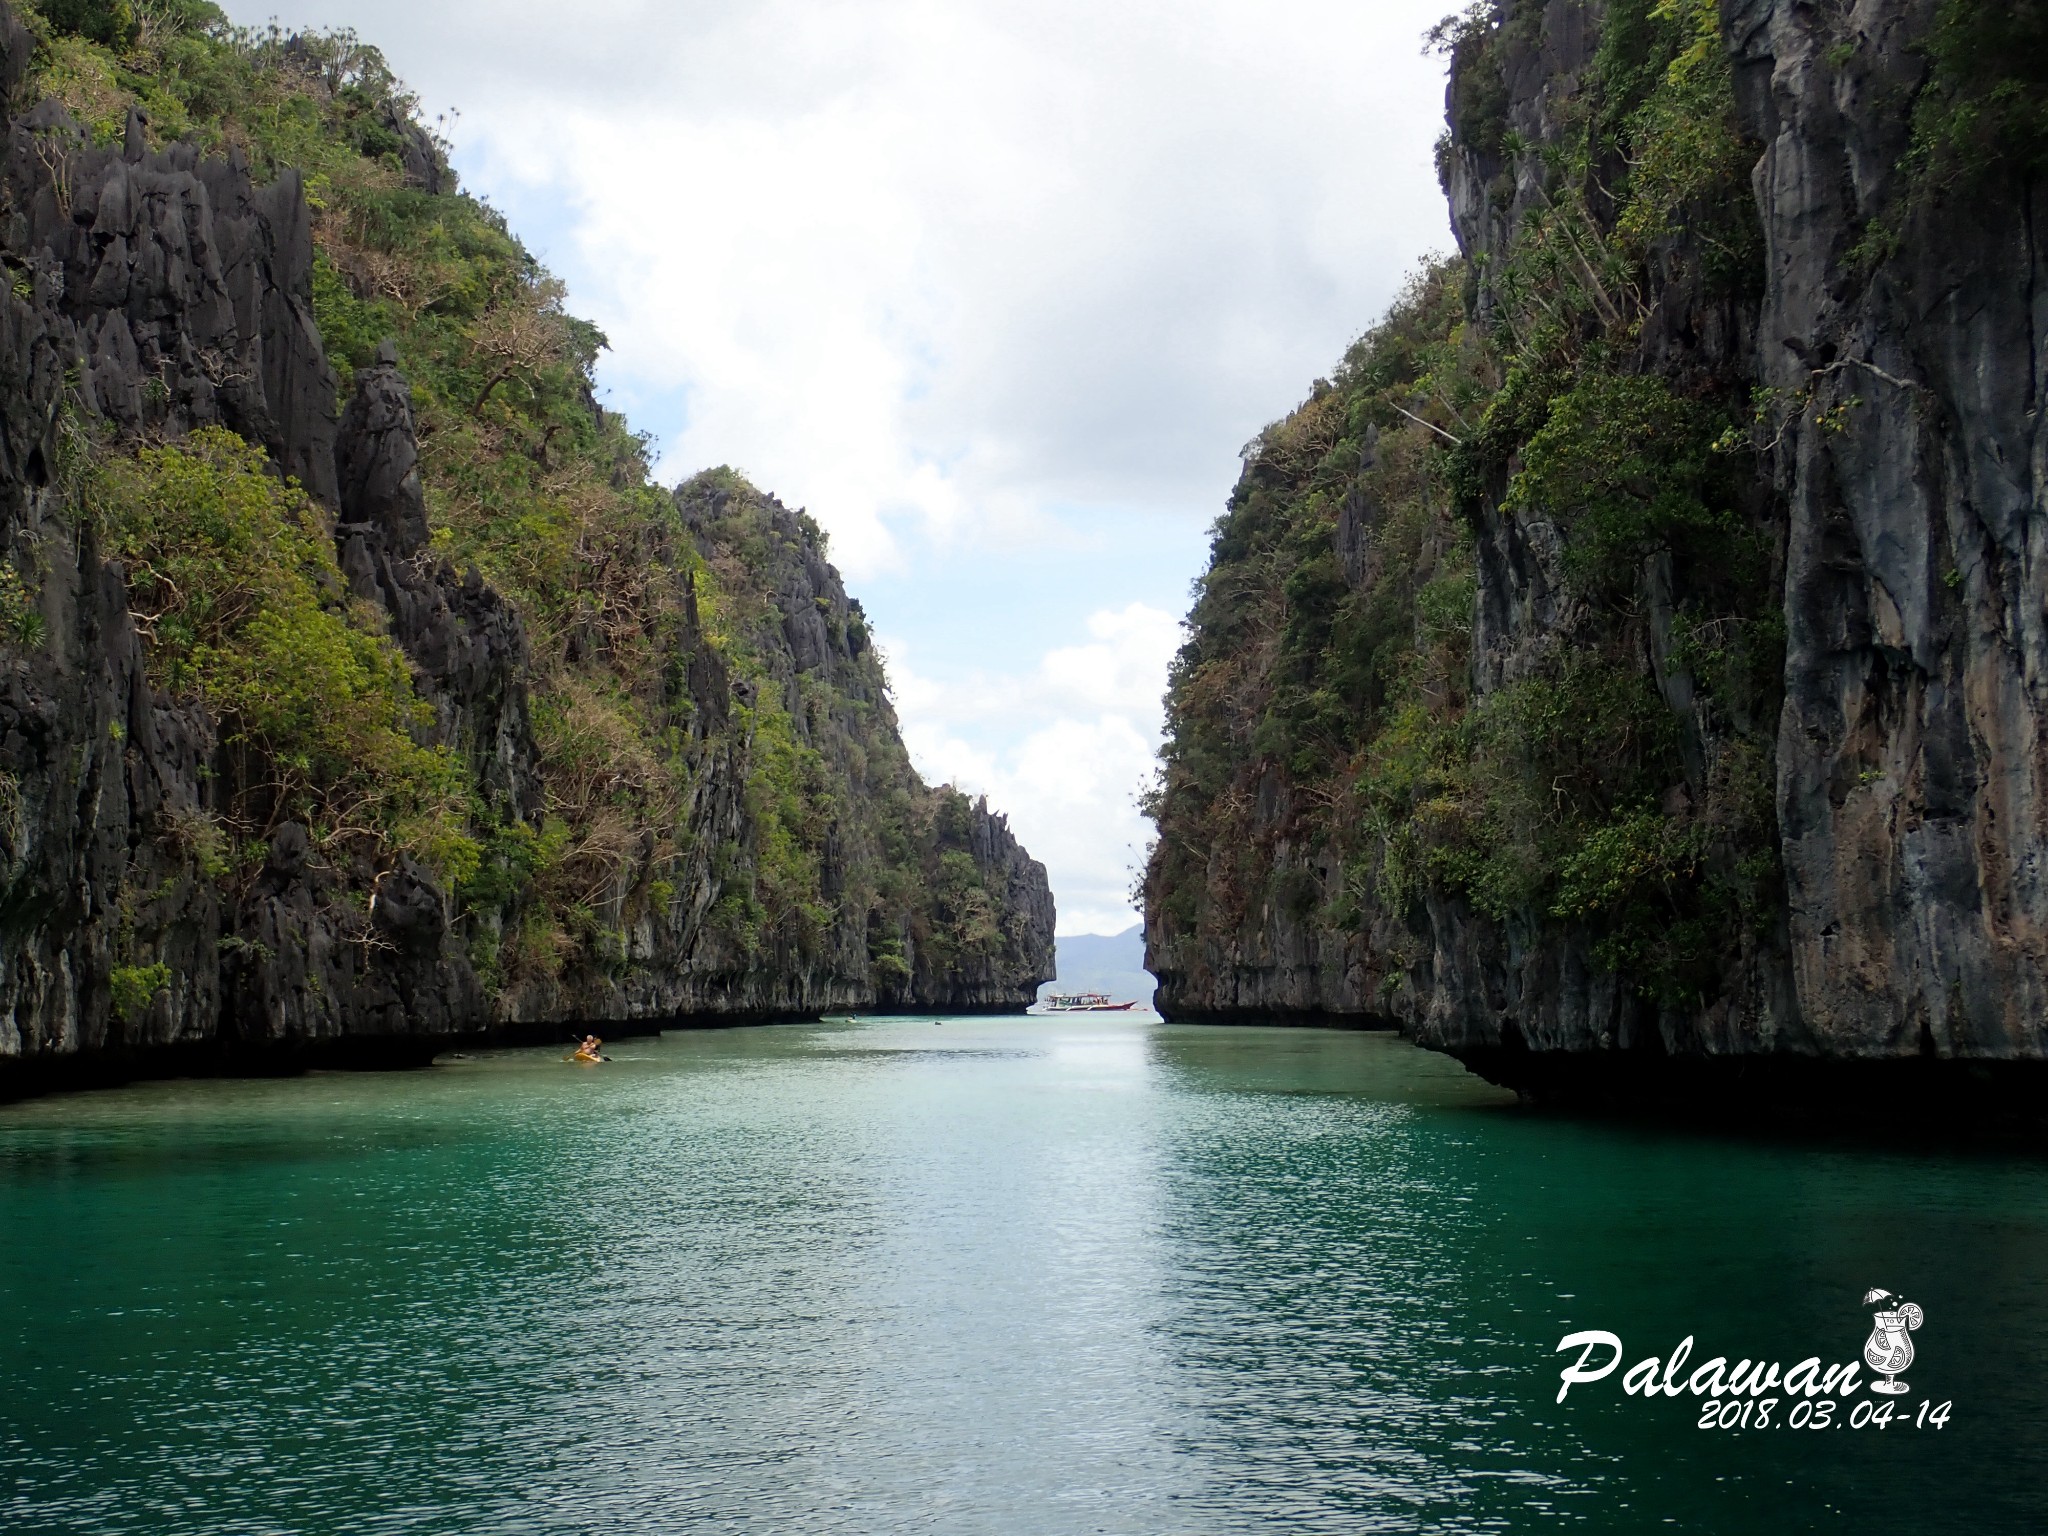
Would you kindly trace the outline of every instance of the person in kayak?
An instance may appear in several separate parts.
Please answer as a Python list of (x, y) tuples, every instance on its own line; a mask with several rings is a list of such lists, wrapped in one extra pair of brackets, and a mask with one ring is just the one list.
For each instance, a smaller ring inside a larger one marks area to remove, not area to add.
[(576, 1050), (574, 1059), (585, 1062), (598, 1062), (603, 1060), (601, 1054), (602, 1040), (593, 1034), (588, 1034), (583, 1040)]

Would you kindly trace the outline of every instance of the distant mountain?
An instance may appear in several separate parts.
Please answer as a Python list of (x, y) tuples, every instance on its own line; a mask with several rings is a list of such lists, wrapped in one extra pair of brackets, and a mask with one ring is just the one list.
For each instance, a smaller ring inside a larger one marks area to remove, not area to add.
[(1078, 935), (1056, 939), (1056, 981), (1040, 988), (1041, 999), (1050, 991), (1070, 992), (1085, 991), (1108, 993), (1115, 1001), (1135, 1001), (1150, 1007), (1156, 984), (1155, 978), (1144, 969), (1143, 925), (1135, 925), (1116, 935)]

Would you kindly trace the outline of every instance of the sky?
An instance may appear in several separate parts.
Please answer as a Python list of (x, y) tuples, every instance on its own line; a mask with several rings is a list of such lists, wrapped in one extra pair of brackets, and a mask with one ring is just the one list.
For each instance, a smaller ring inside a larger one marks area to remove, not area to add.
[(1063, 934), (1118, 931), (1136, 920), (1129, 894), (1150, 831), (1134, 803), (1155, 762), (1167, 665), (1244, 444), (1305, 396), (1423, 259), (1451, 244), (1431, 153), (1443, 119), (1443, 69), (1421, 38), (1453, 0), (586, 0), (228, 0), (235, 21), (352, 28), (379, 47), (451, 141), (465, 187), (497, 206), (612, 342), (598, 372), (606, 400), (652, 436), (665, 481), (724, 463), (818, 519), (885, 652), (907, 744), (924, 776), (987, 795), (1051, 874)]

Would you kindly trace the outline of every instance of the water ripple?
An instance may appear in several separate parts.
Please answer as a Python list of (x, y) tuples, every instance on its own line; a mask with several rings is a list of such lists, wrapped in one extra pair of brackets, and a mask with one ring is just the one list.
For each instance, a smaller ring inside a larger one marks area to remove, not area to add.
[[(0, 1110), (0, 1527), (12, 1533), (197, 1536), (282, 1533), (943, 1533), (947, 1536), (1184, 1536), (1244, 1532), (1828, 1529), (1860, 1508), (1876, 1529), (2023, 1531), (2048, 1488), (2036, 1434), (2043, 1402), (2048, 1210), (2032, 1168), (1989, 1160), (1864, 1159), (1530, 1119), (1443, 1061), (1378, 1036), (953, 1019), (694, 1034), (624, 1044), (603, 1072), (565, 1071), (556, 1052), (500, 1052), (414, 1076), (160, 1085)], [(1802, 1340), (1846, 1325), (1828, 1288), (1881, 1272), (1922, 1288), (1970, 1419), (1937, 1444), (1718, 1437), (1600, 1403), (1561, 1414), (1548, 1348), (1567, 1326)], [(1941, 1294), (1987, 1280), (2006, 1286), (1996, 1323)]]

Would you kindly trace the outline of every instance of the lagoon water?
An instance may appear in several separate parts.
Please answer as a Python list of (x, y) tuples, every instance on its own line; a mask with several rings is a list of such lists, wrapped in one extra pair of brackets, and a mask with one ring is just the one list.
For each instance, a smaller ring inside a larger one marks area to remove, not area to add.
[[(1165, 1026), (1098, 1018), (846, 1022), (618, 1041), (609, 1067), (572, 1068), (557, 1050), (491, 1053), (410, 1075), (161, 1084), (0, 1108), (0, 1531), (104, 1536), (260, 1533), (940, 1533), (945, 1536), (1476, 1531), (2038, 1532), (2048, 1518), (2048, 1164), (2023, 1157), (1733, 1138), (1530, 1114), (1444, 1060), (1379, 1035)], [(1854, 1428), (1844, 1399), (1827, 1428), (1698, 1429), (1699, 1400), (1627, 1397), (1618, 1373), (1557, 1403), (1560, 1336), (1584, 1328), (1618, 1332), (1632, 1362), (1696, 1335), (1694, 1357), (1858, 1360), (1876, 1285), (1925, 1308), (1901, 1416)], [(1952, 1404), (1945, 1429), (1911, 1423), (1923, 1402)]]

